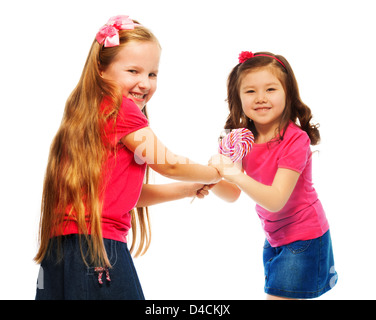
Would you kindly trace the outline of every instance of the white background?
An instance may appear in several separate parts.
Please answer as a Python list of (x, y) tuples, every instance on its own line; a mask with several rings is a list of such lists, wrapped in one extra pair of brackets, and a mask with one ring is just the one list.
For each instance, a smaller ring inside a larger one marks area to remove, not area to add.
[[(123, 1), (34, 1), (1, 2), (0, 7), (1, 47), (0, 126), (1, 151), (0, 164), (0, 299), (34, 299), (38, 267), (32, 260), (37, 250), (37, 235), (43, 178), (51, 141), (60, 123), (66, 99), (77, 83), (92, 41), (98, 29), (113, 15), (126, 14), (153, 30), (163, 47), (158, 91), (148, 105), (151, 126), (160, 138), (172, 151), (204, 164), (217, 149), (217, 140), (227, 116), (226, 95), (226, 79), (241, 50), (268, 51), (284, 55), (290, 62), (298, 80), (303, 101), (311, 107), (316, 121), (321, 124), (322, 141), (314, 158), (314, 182), (330, 223), (337, 271), (339, 275), (338, 285), (322, 299), (375, 299), (375, 256), (374, 251), (375, 227), (375, 136), (373, 127), (375, 118), (375, 56), (374, 33), (376, 29), (373, 1), (362, 0), (270, 1), (210, 1)], [(212, 194), (204, 200), (196, 200), (192, 205), (188, 199), (151, 207), (153, 239), (148, 254), (134, 260), (147, 299), (264, 299), (262, 258), (263, 232), (252, 201), (244, 195), (235, 203), (229, 205)], [(170, 182), (155, 173), (154, 182), (163, 183)]]

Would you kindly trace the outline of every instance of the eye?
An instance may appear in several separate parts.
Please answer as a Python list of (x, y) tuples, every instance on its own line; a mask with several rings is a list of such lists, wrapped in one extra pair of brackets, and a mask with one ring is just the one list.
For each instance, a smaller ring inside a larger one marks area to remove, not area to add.
[(249, 90), (248, 90), (244, 93), (254, 93), (255, 91), (251, 89)]
[(150, 72), (149, 77), (156, 78), (157, 77), (157, 73), (151, 73)]
[(276, 89), (274, 88), (268, 88), (267, 91), (268, 92), (276, 91)]
[(137, 70), (132, 69), (130, 69), (128, 70), (126, 71), (132, 74), (137, 74)]

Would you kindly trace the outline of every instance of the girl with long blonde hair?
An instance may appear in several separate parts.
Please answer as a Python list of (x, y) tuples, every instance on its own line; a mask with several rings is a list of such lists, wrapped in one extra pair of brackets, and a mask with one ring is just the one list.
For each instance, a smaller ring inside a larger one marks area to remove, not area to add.
[[(187, 158), (173, 154), (156, 136), (149, 126), (146, 109), (146, 105), (156, 90), (161, 46), (152, 32), (127, 16), (117, 16), (110, 19), (98, 32), (93, 42), (79, 82), (67, 100), (61, 125), (52, 143), (44, 183), (41, 209), (40, 232), (40, 248), (34, 260), (41, 265), (36, 299), (144, 299), (143, 292), (129, 252), (136, 249), (136, 256), (144, 254), (150, 245), (150, 228), (148, 206), (159, 203), (193, 196), (204, 197), (207, 193), (208, 185), (218, 182), (220, 178), (217, 169), (194, 163)], [(146, 166), (165, 176), (184, 182), (162, 185), (147, 184)], [(127, 246), (127, 235), (132, 226), (133, 237), (131, 251)]]

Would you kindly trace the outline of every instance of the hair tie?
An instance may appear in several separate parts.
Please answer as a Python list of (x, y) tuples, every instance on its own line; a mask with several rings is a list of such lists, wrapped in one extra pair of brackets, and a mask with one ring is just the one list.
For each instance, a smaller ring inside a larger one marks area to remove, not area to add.
[(243, 63), (248, 60), (254, 57), (260, 56), (264, 56), (272, 58), (279, 62), (286, 70), (286, 66), (282, 63), (283, 62), (274, 56), (265, 54), (256, 54), (256, 55), (249, 51), (242, 51), (239, 55), (239, 63)]
[(117, 16), (111, 17), (108, 21), (104, 26), (100, 28), (96, 36), (96, 40), (97, 40), (99, 44), (104, 44), (104, 47), (112, 47), (120, 45), (119, 34), (119, 30), (133, 30), (137, 24), (133, 22), (134, 21), (128, 17), (130, 16), (122, 15)]

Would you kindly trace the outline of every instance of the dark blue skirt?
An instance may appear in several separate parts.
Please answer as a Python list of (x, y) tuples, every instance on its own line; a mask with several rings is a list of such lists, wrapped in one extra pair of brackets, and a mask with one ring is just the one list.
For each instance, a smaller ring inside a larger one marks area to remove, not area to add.
[[(80, 249), (79, 235), (62, 236), (61, 246), (63, 255), (61, 261), (57, 258), (57, 241), (51, 242), (52, 249), (51, 254), (42, 261), (39, 273), (37, 287), (36, 300), (117, 300), (121, 299), (132, 300), (145, 300), (143, 293), (129, 250), (126, 243), (108, 239), (104, 239), (104, 243), (108, 257), (112, 267), (108, 269), (95, 268), (97, 266), (87, 266), (83, 261)], [(86, 243), (83, 239), (82, 243)]]

